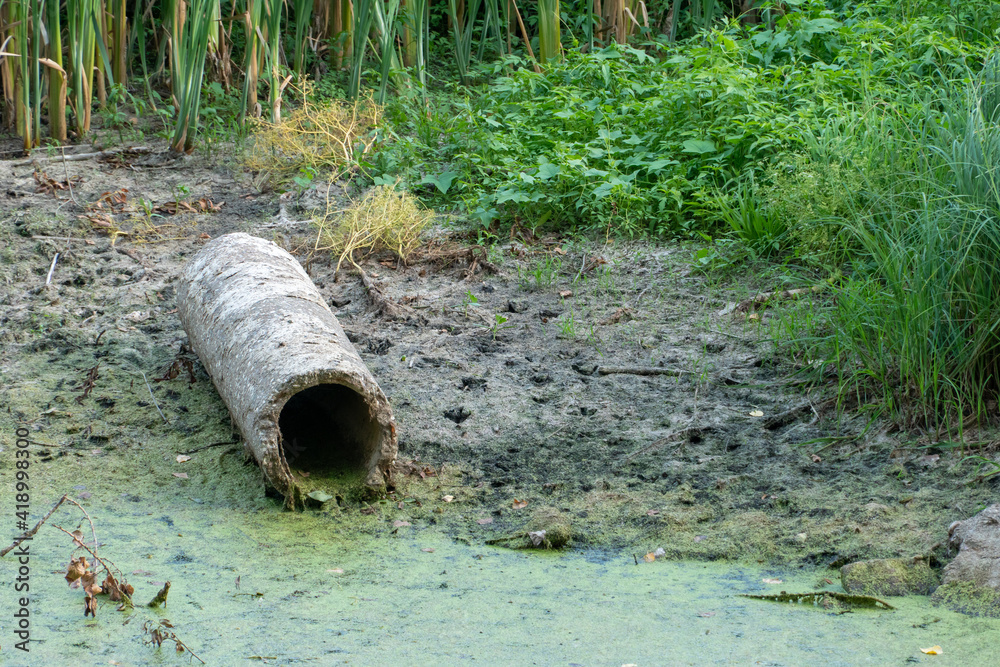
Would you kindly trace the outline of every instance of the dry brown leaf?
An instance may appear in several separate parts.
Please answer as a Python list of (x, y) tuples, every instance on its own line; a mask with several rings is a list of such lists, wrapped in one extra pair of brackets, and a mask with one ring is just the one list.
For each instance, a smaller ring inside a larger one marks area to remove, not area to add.
[(600, 325), (605, 325), (615, 324), (623, 321), (629, 321), (635, 319), (634, 312), (629, 308), (618, 307), (611, 316), (599, 322)]
[(920, 649), (922, 653), (930, 655), (939, 655), (943, 654), (943, 650), (941, 646), (937, 645), (928, 648)]
[(819, 463), (822, 461), (821, 457), (814, 453), (815, 454), (811, 454), (811, 460), (815, 463)]
[(646, 512), (647, 517), (648, 516), (656, 516), (661, 513), (660, 512), (659, 510), (651, 509)]
[(455, 497), (451, 495), (446, 495), (442, 497), (442, 500), (446, 503), (450, 503), (454, 501)]
[(409, 522), (404, 520), (397, 520), (393, 522), (394, 527), (398, 528), (403, 527), (407, 527), (413, 525)]
[(559, 296), (563, 298), (568, 298), (573, 296), (573, 292), (570, 290), (563, 290), (559, 292)]
[(528, 501), (524, 500), (519, 500), (515, 498), (512, 504), (512, 509), (523, 509), (528, 505)]
[(647, 562), (654, 562), (656, 558), (655, 554), (652, 552), (650, 552), (644, 555), (644, 561)]
[(487, 525), (493, 523), (493, 518), (491, 517), (485, 517), (487, 518), (482, 518), (477, 520), (478, 525)]
[(433, 548), (427, 547), (429, 548), (424, 548), (420, 550), (423, 552), (428, 553), (432, 553), (436, 550)]
[(84, 540), (84, 535), (81, 530), (77, 529), (77, 530), (72, 531), (71, 535), (73, 536), (74, 546), (79, 547), (83, 547), (84, 545), (83, 538)]
[(182, 479), (189, 479), (189, 477), (187, 473), (172, 473), (174, 477), (176, 477)]
[(109, 596), (110, 601), (115, 602), (120, 602), (122, 599), (122, 588), (111, 574), (109, 572), (101, 586), (102, 591)]
[(86, 573), (88, 565), (85, 557), (81, 556), (80, 558), (72, 558), (68, 568), (65, 577), (71, 588), (77, 587), (82, 576)]
[(186, 455), (179, 455), (175, 458), (178, 463), (182, 463), (191, 460), (191, 457)]

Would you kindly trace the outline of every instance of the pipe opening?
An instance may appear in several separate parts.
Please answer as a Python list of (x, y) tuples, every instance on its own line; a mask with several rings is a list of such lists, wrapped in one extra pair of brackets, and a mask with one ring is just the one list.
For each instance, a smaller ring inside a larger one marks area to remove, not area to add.
[(377, 450), (382, 431), (363, 397), (349, 387), (336, 384), (323, 384), (310, 387), (293, 395), (282, 408), (279, 418), (279, 425), (283, 454), (288, 465), (293, 471), (306, 472), (323, 476), (365, 471), (371, 453)]

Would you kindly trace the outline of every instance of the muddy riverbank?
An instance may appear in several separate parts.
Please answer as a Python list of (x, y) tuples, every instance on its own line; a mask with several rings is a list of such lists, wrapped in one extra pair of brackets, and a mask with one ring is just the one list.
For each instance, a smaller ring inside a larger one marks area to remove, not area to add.
[[(721, 281), (691, 271), (692, 247), (643, 243), (513, 239), (481, 250), (474, 267), (464, 250), (403, 266), (375, 257), (364, 266), (388, 297), (409, 309), (409, 318), (387, 320), (374, 310), (359, 279), (327, 255), (314, 254), (308, 209), (323, 202), (317, 190), (278, 196), (232, 165), (194, 157), (163, 164), (126, 156), (107, 162), (0, 161), (4, 184), (0, 209), (0, 421), (2, 470), (11, 471), (13, 434), (19, 425), (32, 431), (32, 517), (39, 518), (63, 492), (93, 508), (103, 551), (128, 571), (157, 571), (150, 580), (188, 581), (171, 620), (202, 618), (194, 610), (228, 606), (229, 625), (240, 624), (241, 604), (272, 605), (252, 631), (238, 631), (241, 652), (260, 655), (291, 636), (293, 609), (323, 603), (302, 590), (351, 591), (353, 602), (343, 599), (344, 629), (367, 631), (357, 649), (386, 636), (378, 610), (389, 604), (394, 617), (407, 611), (388, 573), (411, 571), (423, 556), (413, 534), (432, 534), (435, 553), (449, 549), (476, 568), (475, 555), (545, 570), (538, 587), (559, 579), (554, 560), (492, 550), (486, 541), (521, 532), (538, 515), (557, 516), (572, 526), (574, 562), (595, 578), (612, 565), (594, 565), (586, 554), (598, 549), (616, 568), (625, 556), (663, 549), (666, 559), (729, 560), (743, 567), (805, 567), (836, 580), (834, 566), (860, 558), (926, 555), (943, 562), (948, 524), (974, 514), (995, 498), (995, 485), (968, 484), (974, 471), (955, 448), (931, 448), (920, 434), (868, 430), (864, 416), (837, 413), (826, 386), (807, 391), (786, 381), (796, 366), (770, 344), (778, 314), (752, 319), (718, 315), (726, 305), (767, 288), (752, 275)], [(275, 240), (301, 260), (392, 403), (399, 427), (399, 463), (394, 490), (379, 500), (347, 495), (307, 515), (282, 514), (279, 501), (266, 497), (260, 470), (245, 461), (225, 408), (187, 343), (175, 311), (176, 279), (185, 261), (210, 237), (240, 230)], [(362, 584), (343, 588), (325, 570), (336, 569), (348, 535), (357, 564), (368, 559)], [(229, 581), (263, 567), (274, 586), (258, 601)], [(450, 600), (410, 621), (452, 623), (465, 601)], [(49, 533), (45, 573), (63, 568), (71, 550)], [(530, 655), (557, 655), (556, 633), (540, 633), (525, 642)], [(58, 607), (72, 595), (54, 573), (45, 608)], [(299, 586), (298, 549), (310, 551), (310, 586)], [(280, 615), (288, 624), (277, 639), (265, 626)], [(440, 595), (432, 566), (417, 577)], [(388, 576), (378, 605), (362, 600)], [(305, 629), (317, 648), (338, 643)], [(474, 636), (452, 645), (474, 656)], [(739, 602), (737, 615), (750, 617), (750, 602)], [(801, 664), (787, 653), (774, 664)], [(401, 658), (409, 639), (397, 634)], [(577, 604), (595, 592), (579, 588)], [(458, 238), (444, 225), (437, 236)], [(607, 660), (639, 661), (618, 653)]]

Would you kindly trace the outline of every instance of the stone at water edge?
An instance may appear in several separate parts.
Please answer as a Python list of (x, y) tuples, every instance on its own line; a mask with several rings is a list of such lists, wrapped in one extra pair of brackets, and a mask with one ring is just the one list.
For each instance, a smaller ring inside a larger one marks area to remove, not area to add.
[(960, 612), (985, 616), (1000, 617), (1000, 504), (994, 504), (967, 520), (954, 523), (949, 529), (949, 547), (958, 551), (957, 555), (944, 569), (943, 583), (934, 594), (934, 599)]
[(844, 589), (849, 593), (867, 595), (877, 597), (910, 595), (908, 594), (929, 595), (938, 585), (938, 577), (924, 558), (910, 558), (878, 559), (851, 563), (841, 567), (841, 578)]

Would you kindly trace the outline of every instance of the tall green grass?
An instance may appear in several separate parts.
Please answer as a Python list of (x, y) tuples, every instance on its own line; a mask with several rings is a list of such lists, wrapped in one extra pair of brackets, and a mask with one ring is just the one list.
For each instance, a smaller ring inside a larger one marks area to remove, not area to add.
[[(854, 126), (844, 127), (840, 147), (853, 146), (852, 164), (863, 176), (863, 187), (851, 193), (851, 212), (839, 222), (844, 251), (850, 256), (848, 277), (837, 291), (828, 334), (816, 342), (839, 366), (841, 396), (901, 419), (906, 425), (961, 434), (968, 422), (994, 418), (1000, 390), (1000, 144), (1000, 55), (993, 55), (967, 89), (955, 81), (943, 98), (912, 106), (913, 114), (887, 113), (876, 104), (869, 107)], [(834, 154), (838, 142), (829, 142)]]
[[(203, 74), (208, 48), (209, 34), (212, 24), (210, 9), (211, 0), (190, 0), (190, 7), (184, 13), (178, 5), (174, 5), (174, 18), (172, 22), (171, 79), (172, 91), (177, 104), (177, 116), (170, 144), (171, 150), (179, 153), (190, 152), (193, 148), (198, 122)], [(176, 4), (182, 0), (173, 0)]]

